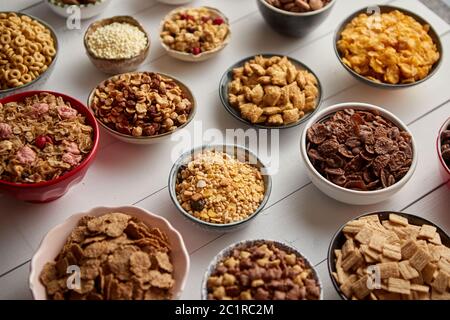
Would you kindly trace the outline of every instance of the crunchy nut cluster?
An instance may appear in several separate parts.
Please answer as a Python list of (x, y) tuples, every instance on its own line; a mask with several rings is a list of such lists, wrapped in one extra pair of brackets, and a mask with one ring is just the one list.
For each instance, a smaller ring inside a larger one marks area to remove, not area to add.
[(442, 133), (441, 140), (441, 148), (442, 156), (447, 165), (448, 168), (450, 168), (450, 126)]
[(221, 46), (229, 35), (230, 31), (227, 21), (214, 10), (203, 7), (199, 8), (191, 8), (177, 12), (167, 19), (164, 23), (162, 32), (160, 36), (164, 44), (174, 50), (193, 54), (195, 55), (215, 49)]
[(0, 90), (18, 87), (26, 84), (34, 80), (47, 70), (48, 66), (52, 63), (53, 59), (56, 54), (56, 49), (54, 40), (49, 29), (37, 21), (25, 15), (20, 16), (15, 13), (0, 13)]
[(235, 159), (226, 153), (209, 150), (194, 156), (193, 160), (181, 168), (178, 174), (176, 188), (177, 198), (183, 209), (195, 217), (204, 221), (217, 224), (226, 224), (243, 220), (252, 215), (257, 209), (263, 200), (265, 192), (264, 180), (259, 169), (251, 165)]
[(314, 75), (307, 71), (298, 69), (287, 57), (283, 57), (275, 56), (268, 58), (258, 56), (245, 63), (243, 67), (233, 69), (233, 80), (229, 84), (229, 93), (228, 98), (231, 105), (239, 110), (243, 118), (255, 124), (263, 124), (271, 126), (281, 126), (297, 122), (307, 114), (313, 111), (317, 107), (319, 94), (318, 82)]
[(436, 62), (441, 58), (436, 45), (429, 34), (430, 26), (421, 24), (412, 17), (396, 10), (392, 12), (369, 16), (363, 13), (352, 20), (344, 29), (337, 44), (343, 63), (359, 74), (373, 81), (391, 84), (400, 84), (413, 83), (427, 77)]
[[(335, 251), (336, 272), (332, 274), (338, 283), (343, 294), (350, 299), (391, 300), (400, 300), (404, 299), (413, 300), (450, 300), (450, 249), (442, 244), (439, 234), (434, 226), (426, 225), (421, 226), (409, 224), (407, 218), (391, 213), (388, 220), (380, 221), (378, 215), (367, 216), (350, 222), (344, 227), (343, 232), (347, 239), (342, 248)], [(373, 273), (373, 269), (381, 280), (378, 287), (368, 288), (369, 275)]]
[(399, 181), (409, 172), (413, 159), (412, 138), (408, 132), (402, 131), (390, 121), (375, 113), (368, 111), (360, 111), (352, 109), (348, 109), (336, 113), (322, 122), (314, 124), (307, 132), (307, 150), (310, 161), (323, 177), (337, 185), (346, 188), (361, 191), (368, 191), (377, 190), (389, 187)]
[(315, 11), (321, 9), (331, 2), (331, 0), (265, 0), (270, 4), (280, 9), (291, 12), (304, 12)]
[(28, 97), (21, 101), (11, 102), (4, 105), (0, 104), (0, 180), (17, 183), (36, 183), (56, 179), (76, 167), (89, 153), (93, 147), (93, 128), (86, 124), (85, 117), (60, 97), (45, 93)]
[(156, 73), (142, 72), (135, 72), (115, 76), (100, 84), (96, 89), (91, 103), (91, 107), (97, 119), (110, 128), (123, 134), (137, 137), (158, 135), (173, 131), (187, 123), (192, 110), (193, 106), (186, 93), (174, 80)]
[[(162, 300), (171, 298), (171, 291), (175, 282), (173, 276), (174, 268), (171, 261), (171, 248), (166, 234), (159, 229), (148, 226), (137, 219), (122, 213), (110, 213), (98, 217), (86, 216), (82, 217), (68, 238), (63, 248), (54, 261), (46, 263), (40, 275), (40, 280), (46, 288), (48, 298), (54, 300)], [(67, 273), (67, 266), (79, 266), (81, 273), (81, 287), (68, 288), (68, 279), (71, 275)]]
[(213, 300), (320, 300), (320, 287), (315, 277), (315, 273), (303, 258), (294, 252), (290, 252), (274, 243), (266, 241), (260, 242), (235, 248), (232, 253), (218, 264), (207, 281), (208, 299)]

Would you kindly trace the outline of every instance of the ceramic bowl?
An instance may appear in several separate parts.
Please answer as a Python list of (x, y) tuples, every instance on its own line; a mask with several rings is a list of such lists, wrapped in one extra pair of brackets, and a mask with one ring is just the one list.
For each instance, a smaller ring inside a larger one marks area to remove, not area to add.
[(46, 2), (49, 7), (53, 12), (62, 17), (67, 18), (71, 16), (76, 12), (70, 7), (75, 6), (75, 8), (79, 10), (81, 20), (89, 19), (100, 14), (105, 11), (106, 7), (111, 3), (111, 0), (97, 0), (97, 2), (90, 4), (75, 5), (71, 5), (65, 4), (57, 0), (47, 0)]
[(446, 120), (446, 121), (441, 128), (437, 139), (437, 152), (439, 160), (441, 172), (444, 182), (448, 182), (447, 183), (450, 188), (450, 169), (445, 162), (442, 155), (442, 148), (441, 150), (442, 142), (442, 135), (445, 130), (449, 130), (450, 126), (450, 118)]

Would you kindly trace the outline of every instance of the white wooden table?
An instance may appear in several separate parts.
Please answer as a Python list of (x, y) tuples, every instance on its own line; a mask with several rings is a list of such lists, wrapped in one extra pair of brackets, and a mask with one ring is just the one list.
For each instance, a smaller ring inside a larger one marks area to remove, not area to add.
[[(324, 285), (325, 299), (338, 298), (331, 284), (326, 265), (327, 247), (332, 236), (339, 226), (361, 213), (382, 210), (399, 210), (426, 217), (440, 225), (446, 232), (450, 232), (450, 192), (440, 177), (435, 145), (438, 129), (450, 113), (450, 58), (450, 26), (417, 0), (378, 0), (338, 1), (327, 21), (305, 38), (298, 40), (282, 37), (270, 30), (257, 10), (255, 0), (196, 0), (193, 5), (207, 5), (220, 8), (231, 19), (233, 35), (232, 43), (215, 59), (199, 64), (181, 63), (165, 55), (158, 39), (158, 27), (161, 20), (171, 8), (151, 0), (116, 1), (101, 16), (105, 17), (120, 14), (133, 15), (141, 21), (152, 37), (151, 55), (140, 69), (158, 71), (174, 75), (189, 85), (197, 97), (199, 108), (196, 119), (203, 122), (203, 128), (237, 128), (241, 125), (225, 112), (220, 103), (217, 90), (220, 77), (226, 68), (244, 57), (265, 52), (288, 54), (304, 62), (317, 72), (324, 87), (323, 109), (337, 102), (359, 101), (380, 105), (394, 113), (410, 126), (418, 142), (420, 157), (417, 171), (410, 183), (395, 197), (378, 205), (357, 207), (341, 204), (323, 195), (310, 183), (299, 155), (299, 139), (303, 126), (281, 132), (281, 161), (279, 173), (273, 177), (273, 192), (266, 209), (248, 228), (229, 234), (208, 233), (189, 223), (177, 212), (170, 199), (166, 186), (170, 166), (171, 143), (146, 147), (128, 145), (117, 141), (102, 132), (99, 155), (82, 184), (75, 187), (63, 198), (50, 204), (36, 205), (20, 202), (0, 194), (0, 299), (29, 299), (28, 280), (29, 262), (40, 241), (48, 230), (71, 215), (99, 205), (113, 206), (134, 204), (166, 217), (183, 235), (191, 256), (191, 268), (187, 285), (182, 298), (199, 300), (201, 279), (208, 264), (218, 251), (230, 244), (243, 239), (270, 238), (291, 243), (307, 256), (317, 267)], [(356, 9), (379, 3), (391, 3), (419, 13), (433, 25), (441, 36), (446, 55), (441, 69), (431, 80), (414, 88), (397, 91), (385, 91), (373, 88), (356, 81), (340, 66), (332, 47), (333, 32), (337, 24)], [(43, 88), (66, 93), (85, 101), (90, 90), (106, 76), (93, 67), (84, 52), (82, 37), (89, 21), (83, 22), (82, 30), (66, 31), (64, 20), (51, 12), (43, 2), (28, 0), (37, 4), (30, 7), (23, 3), (24, 12), (40, 17), (56, 28), (61, 44), (61, 48), (55, 71)]]

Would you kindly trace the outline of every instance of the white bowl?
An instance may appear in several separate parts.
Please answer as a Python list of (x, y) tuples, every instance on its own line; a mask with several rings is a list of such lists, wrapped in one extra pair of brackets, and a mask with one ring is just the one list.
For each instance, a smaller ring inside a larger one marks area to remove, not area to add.
[[(215, 56), (227, 46), (231, 39), (231, 28), (229, 31), (227, 36), (223, 42), (220, 46), (212, 50), (203, 52), (197, 55), (190, 53), (178, 51), (172, 49), (162, 41), (161, 36), (163, 29), (165, 21), (171, 18), (175, 14), (179, 12), (188, 9), (192, 9), (187, 7), (182, 7), (171, 11), (162, 21), (160, 25), (159, 35), (161, 46), (167, 51), (168, 55), (179, 60), (187, 62), (199, 62), (207, 60)], [(213, 12), (222, 18), (229, 27), (230, 27), (229, 19), (219, 10), (211, 7), (201, 6)]]
[[(382, 202), (393, 196), (404, 187), (411, 178), (416, 170), (418, 159), (417, 147), (415, 141), (411, 132), (403, 122), (393, 114), (377, 106), (363, 103), (342, 103), (327, 108), (314, 116), (307, 124), (303, 132), (301, 139), (301, 153), (308, 175), (315, 186), (324, 193), (330, 197), (341, 202), (356, 205), (368, 205)], [(311, 162), (307, 153), (307, 148), (306, 144), (308, 128), (330, 115), (342, 110), (350, 108), (358, 110), (376, 111), (383, 117), (393, 122), (400, 130), (408, 132), (412, 138), (412, 143), (413, 157), (411, 166), (408, 172), (402, 179), (391, 186), (380, 190), (370, 191), (357, 191), (341, 187), (331, 182), (321, 175), (315, 168)]]
[(170, 5), (180, 5), (189, 3), (193, 1), (194, 0), (157, 0), (158, 2)]
[(80, 218), (87, 215), (98, 216), (113, 212), (121, 212), (137, 218), (146, 224), (150, 226), (159, 228), (167, 234), (172, 248), (171, 256), (174, 269), (175, 286), (172, 290), (173, 298), (178, 299), (181, 295), (184, 289), (189, 271), (190, 263), (189, 255), (185, 246), (184, 241), (180, 233), (164, 218), (137, 207), (131, 206), (109, 208), (107, 207), (98, 207), (86, 212), (75, 214), (62, 223), (51, 229), (43, 239), (38, 249), (31, 260), (31, 264), (29, 280), (29, 285), (34, 299), (39, 300), (47, 300), (46, 289), (39, 279), (40, 274), (44, 266), (48, 262), (53, 261), (62, 248), (71, 232), (77, 224)]
[(68, 7), (74, 6), (80, 8), (80, 15), (81, 15), (80, 19), (82, 20), (89, 19), (102, 13), (106, 8), (110, 4), (111, 0), (97, 0), (97, 2), (93, 4), (81, 5), (69, 5), (61, 3), (56, 0), (47, 0), (46, 2), (52, 11), (58, 15), (62, 17), (67, 18), (73, 15), (75, 13)]

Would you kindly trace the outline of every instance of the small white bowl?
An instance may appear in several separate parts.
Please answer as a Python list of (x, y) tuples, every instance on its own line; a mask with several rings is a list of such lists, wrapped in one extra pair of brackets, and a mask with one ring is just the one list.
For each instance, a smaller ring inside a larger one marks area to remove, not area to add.
[(158, 2), (170, 5), (181, 5), (189, 3), (193, 1), (194, 0), (157, 0)]
[(56, 0), (47, 0), (46, 2), (52, 11), (58, 15), (62, 17), (67, 18), (73, 15), (75, 13), (68, 7), (74, 6), (80, 9), (81, 20), (89, 19), (102, 13), (106, 8), (110, 4), (111, 0), (97, 0), (97, 2), (92, 4), (82, 5), (72, 5), (64, 4)]
[[(161, 36), (163, 29), (165, 21), (170, 19), (174, 15), (179, 12), (188, 9), (193, 9), (186, 7), (182, 7), (171, 11), (162, 21), (160, 25), (159, 36), (162, 47), (167, 51), (168, 55), (179, 60), (187, 62), (199, 62), (207, 60), (215, 56), (227, 46), (231, 39), (231, 28), (229, 31), (227, 36), (223, 42), (220, 46), (212, 50), (203, 52), (197, 55), (190, 53), (178, 51), (172, 49), (162, 41)], [(229, 20), (222, 12), (215, 8), (204, 6), (201, 7), (206, 8), (222, 18), (230, 28)]]
[[(304, 130), (301, 139), (301, 155), (306, 167), (308, 175), (315, 186), (324, 193), (335, 200), (345, 203), (355, 205), (369, 205), (382, 202), (393, 196), (404, 187), (413, 175), (416, 169), (418, 161), (418, 153), (416, 144), (413, 135), (406, 125), (398, 118), (393, 114), (386, 110), (374, 105), (362, 103), (351, 103), (337, 104), (329, 107), (317, 114), (309, 121)], [(413, 157), (411, 166), (408, 172), (402, 179), (391, 186), (380, 190), (370, 191), (357, 191), (341, 187), (328, 180), (317, 171), (311, 162), (307, 153), (307, 131), (311, 126), (329, 116), (339, 111), (350, 108), (360, 110), (373, 111), (377, 112), (383, 117), (394, 123), (400, 130), (408, 132), (412, 138), (412, 145)]]
[(121, 212), (137, 218), (146, 224), (150, 226), (159, 228), (167, 234), (172, 248), (171, 256), (174, 269), (175, 286), (172, 291), (173, 299), (178, 299), (181, 295), (184, 289), (189, 271), (190, 265), (190, 259), (181, 234), (164, 218), (137, 207), (131, 206), (109, 208), (107, 207), (98, 207), (86, 212), (75, 214), (62, 223), (51, 229), (43, 239), (38, 249), (34, 255), (31, 261), (29, 280), (30, 289), (35, 300), (47, 300), (46, 289), (39, 279), (40, 274), (44, 266), (48, 262), (53, 261), (59, 253), (73, 229), (77, 224), (80, 218), (87, 215), (98, 216), (113, 212)]

